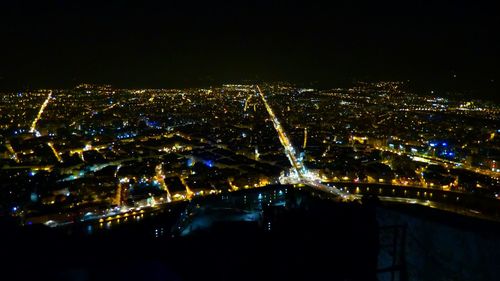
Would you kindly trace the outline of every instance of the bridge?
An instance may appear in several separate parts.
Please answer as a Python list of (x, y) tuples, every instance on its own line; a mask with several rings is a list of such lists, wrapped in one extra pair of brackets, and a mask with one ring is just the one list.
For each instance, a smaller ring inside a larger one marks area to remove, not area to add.
[(500, 200), (495, 198), (480, 195), (472, 193), (429, 188), (428, 187), (400, 185), (377, 183), (332, 182), (324, 184), (336, 187), (338, 189), (351, 195), (356, 198), (361, 198), (364, 196), (375, 196), (381, 201), (391, 203), (398, 203), (420, 205), (449, 212), (460, 214), (466, 216), (489, 220), (500, 221)]

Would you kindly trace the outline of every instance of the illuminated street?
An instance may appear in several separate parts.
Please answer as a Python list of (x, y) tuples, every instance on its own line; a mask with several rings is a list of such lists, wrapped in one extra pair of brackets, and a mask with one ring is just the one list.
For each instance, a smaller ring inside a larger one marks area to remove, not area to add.
[(37, 136), (41, 135), (36, 131), (36, 126), (39, 120), (40, 120), (45, 109), (49, 103), (52, 97), (52, 91), (50, 91), (47, 97), (41, 106), (39, 111), (37, 115), (33, 121), (30, 128), (29, 132), (32, 133), (37, 133)]
[(299, 180), (298, 183), (302, 183), (325, 192), (331, 192), (339, 196), (348, 197), (346, 194), (344, 194), (334, 187), (329, 187), (320, 183), (319, 180), (310, 174), (305, 167), (301, 162), (297, 160), (295, 150), (285, 133), (279, 121), (273, 112), (272, 109), (267, 102), (264, 95), (257, 84), (257, 90), (273, 123), (273, 125), (277, 132), (280, 141), (283, 146), (286, 155), (289, 160), (292, 167)]

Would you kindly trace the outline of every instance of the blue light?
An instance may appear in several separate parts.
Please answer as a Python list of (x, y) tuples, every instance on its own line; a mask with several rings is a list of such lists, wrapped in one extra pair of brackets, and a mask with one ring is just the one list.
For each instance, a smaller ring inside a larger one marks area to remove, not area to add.
[(443, 141), (442, 146), (446, 146), (445, 147), (448, 145), (446, 144), (448, 143), (444, 142)]
[(430, 143), (430, 144), (431, 147), (435, 147), (436, 145), (436, 143)]
[(155, 121), (152, 121), (146, 120), (146, 125), (149, 127), (157, 127), (159, 126), (159, 122)]
[(202, 162), (207, 166), (211, 168), (213, 167), (213, 161), (211, 160), (207, 160)]
[(18, 209), (18, 207), (16, 206), (12, 208), (12, 212), (16, 212)]

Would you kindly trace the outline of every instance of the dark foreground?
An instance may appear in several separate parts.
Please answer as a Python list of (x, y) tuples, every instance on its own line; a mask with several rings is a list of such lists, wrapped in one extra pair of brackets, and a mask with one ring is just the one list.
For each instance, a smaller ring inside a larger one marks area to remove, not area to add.
[(484, 221), (415, 205), (385, 205), (372, 198), (353, 203), (339, 203), (315, 194), (287, 187), (279, 186), (208, 198), (201, 198), (191, 202), (173, 205), (158, 212), (147, 213), (138, 221), (116, 224), (82, 223), (63, 229), (52, 229), (39, 226), (15, 228), (2, 225), (2, 256), (0, 280), (367, 280), (498, 280), (500, 274), (495, 264), (500, 258), (500, 228), (498, 223)]
[(299, 200), (295, 198), (288, 199), (285, 206), (264, 206), (262, 222), (216, 222), (208, 229), (183, 237), (173, 237), (168, 226), (175, 225), (171, 213), (160, 214), (137, 223), (129, 224), (87, 235), (76, 232), (69, 236), (64, 231), (34, 227), (4, 234), (3, 243), (9, 248), (4, 253), (2, 280), (200, 280), (316, 280), (325, 278), (329, 280), (375, 280), (377, 263), (378, 241), (375, 213), (365, 206), (357, 203), (347, 204), (336, 204), (329, 201), (300, 194), (287, 196), (300, 196)]

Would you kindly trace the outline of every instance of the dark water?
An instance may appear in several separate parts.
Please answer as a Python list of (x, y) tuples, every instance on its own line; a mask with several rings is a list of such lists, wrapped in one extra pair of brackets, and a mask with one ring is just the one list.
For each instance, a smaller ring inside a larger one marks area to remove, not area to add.
[[(497, 280), (500, 275), (496, 263), (500, 257), (500, 225), (496, 222), (480, 220), (418, 205), (391, 204), (368, 200), (352, 203), (339, 203), (324, 196), (284, 186), (271, 186), (265, 188), (199, 198), (192, 201), (175, 203), (153, 211), (148, 210), (138, 216), (102, 224), (98, 222), (73, 225), (69, 227), (55, 229), (39, 226), (20, 228), (1, 224), (2, 258), (0, 265), (0, 280), (381, 280)], [(183, 232), (197, 222), (203, 222), (203, 226), (195, 231)]]
[[(371, 207), (357, 203), (337, 203), (294, 189), (273, 187), (256, 191), (200, 199), (192, 202), (174, 205), (153, 214), (146, 213), (139, 220), (111, 225), (87, 224), (56, 230), (37, 227), (4, 233), (3, 241), (9, 250), (3, 254), (8, 258), (2, 264), (2, 280), (314, 280), (375, 280), (378, 249), (378, 232), (375, 213)], [(186, 213), (199, 207), (233, 209), (257, 212), (263, 215), (260, 221), (217, 220), (207, 228), (184, 237), (178, 236), (179, 222)]]

